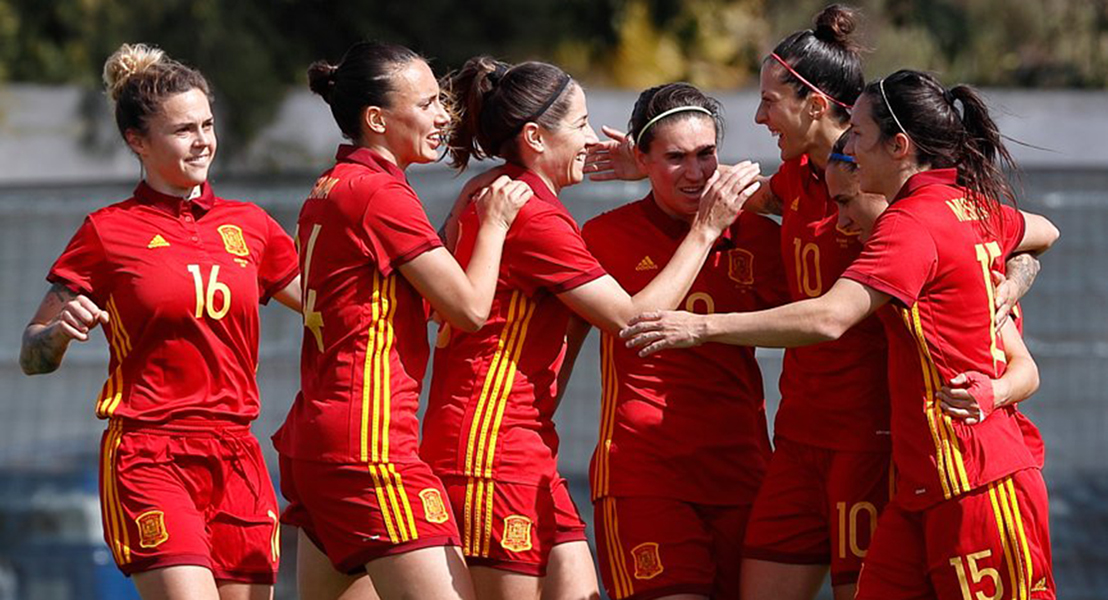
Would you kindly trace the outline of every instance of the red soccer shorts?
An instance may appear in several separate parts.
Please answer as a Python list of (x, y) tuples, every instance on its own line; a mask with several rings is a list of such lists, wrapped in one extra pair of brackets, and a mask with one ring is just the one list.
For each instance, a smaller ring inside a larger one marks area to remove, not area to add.
[(603, 581), (609, 596), (617, 600), (631, 599), (640, 600), (679, 594), (705, 595), (715, 599), (738, 599), (742, 541), (750, 510), (750, 506), (713, 506), (694, 504), (673, 499), (636, 497), (605, 497), (596, 501), (594, 508), (598, 558)]
[(550, 487), (502, 482), (481, 478), (454, 476), (444, 479), (462, 531), (463, 552), (469, 565), (494, 568), (539, 577), (545, 576), (551, 547), (563, 543), (586, 540), (585, 525), (563, 479), (559, 478)]
[(284, 523), (300, 528), (329, 558), (338, 571), (351, 574), (363, 573), (365, 564), (375, 559), (428, 547), (460, 545), (459, 537), (449, 501), (442, 484), (425, 463), (419, 462), (404, 464), (350, 464), (298, 460), (280, 456), (281, 491), (289, 502), (281, 518)]
[(778, 438), (766, 476), (755, 500), (747, 529), (743, 553), (745, 558), (790, 564), (830, 564), (832, 585), (852, 584), (856, 581), (879, 515), (891, 496), (889, 453), (836, 451)]
[(114, 420), (102, 437), (100, 465), (100, 490), (105, 539), (124, 575), (177, 565), (195, 565), (209, 568), (216, 580), (263, 584), (274, 584), (279, 560), (279, 531), (277, 503), (259, 445), (246, 426), (211, 426), (201, 429), (131, 426)]
[(1048, 504), (1046, 488), (1039, 469), (1027, 469), (966, 494), (918, 512), (905, 511), (894, 502), (883, 513), (857, 589), (856, 599), (906, 600), (911, 599), (964, 600), (1022, 598), (1036, 600), (1053, 600), (1056, 596), (1052, 573), (1048, 523)]

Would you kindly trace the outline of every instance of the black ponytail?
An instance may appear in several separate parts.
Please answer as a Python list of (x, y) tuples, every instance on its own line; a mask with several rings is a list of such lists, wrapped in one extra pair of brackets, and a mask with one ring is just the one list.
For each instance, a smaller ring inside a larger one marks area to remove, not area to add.
[(413, 60), (424, 60), (417, 53), (403, 46), (379, 42), (359, 42), (349, 48), (338, 65), (331, 65), (323, 61), (314, 62), (308, 69), (309, 88), (324, 99), (330, 105), (334, 119), (345, 137), (356, 142), (362, 137), (361, 117), (366, 106), (391, 107), (391, 95), (395, 90), (393, 78), (398, 71)]
[(983, 215), (995, 215), (1003, 199), (1016, 206), (1016, 198), (1004, 169), (1019, 172), (1003, 141), (1000, 132), (980, 94), (970, 86), (960, 85), (948, 90), (932, 75), (914, 70), (901, 70), (867, 86), (864, 92), (869, 99), (874, 118), (884, 140), (903, 132), (915, 146), (915, 161), (919, 166), (927, 168), (957, 168), (958, 184), (968, 191), (967, 199)]

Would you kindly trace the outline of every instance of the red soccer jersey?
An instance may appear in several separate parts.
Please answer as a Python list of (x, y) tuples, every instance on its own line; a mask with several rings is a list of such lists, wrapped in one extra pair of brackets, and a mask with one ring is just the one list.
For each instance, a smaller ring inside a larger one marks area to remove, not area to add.
[[(889, 446), (889, 423), (886, 340), (879, 319), (872, 317), (855, 326), (838, 340), (786, 350), (780, 382), (781, 402), (775, 418), (775, 434), (794, 441), (825, 448), (853, 451), (887, 450)], [(857, 235), (844, 234), (837, 226), (837, 206), (829, 195), (821, 173), (816, 172), (806, 156), (786, 162), (771, 179), (772, 192), (782, 203), (781, 251), (791, 298), (796, 301), (823, 295), (861, 251), (862, 245)]]
[[(496, 293), (485, 327), (472, 334), (443, 327), (437, 345), (421, 454), (438, 474), (494, 478), (498, 481), (529, 484), (550, 484), (556, 477), (557, 436), (553, 421), (556, 380), (563, 358), (569, 310), (555, 295), (602, 277), (604, 270), (590, 254), (571, 215), (537, 175), (509, 165), (507, 174), (530, 185), (535, 196), (520, 210), (505, 240)], [(462, 218), (456, 254), (461, 265), (469, 264), (479, 220), (472, 206)]]
[(122, 418), (148, 423), (225, 421), (245, 424), (258, 416), (259, 398), (256, 377), (259, 319), (258, 304), (285, 287), (297, 274), (295, 249), (288, 234), (257, 205), (215, 197), (206, 182), (199, 196), (189, 201), (156, 192), (143, 181), (130, 199), (90, 213), (46, 278), (87, 296), (110, 315), (105, 331), (110, 347), (109, 375), (97, 400), (96, 413), (99, 418)]
[(882, 309), (890, 350), (889, 362), (892, 408), (893, 456), (899, 475), (897, 501), (912, 511), (965, 493), (1037, 463), (1026, 443), (1013, 406), (996, 411), (980, 424), (970, 425), (945, 415), (934, 397), (942, 383), (959, 373), (972, 370), (997, 378), (1005, 371), (1003, 347), (993, 325), (994, 302), (991, 269), (1002, 269), (1004, 259), (1022, 240), (1024, 221), (1017, 211), (1001, 211), (985, 220), (965, 199), (966, 191), (956, 185), (956, 169), (936, 169), (911, 177), (878, 222), (862, 254), (843, 276), (892, 296), (892, 302)]
[(396, 268), (441, 244), (417, 197), (399, 168), (368, 149), (341, 145), (336, 157), (337, 164), (320, 176), (300, 211), (297, 234), (301, 260), (304, 327), (301, 361), (301, 391), (274, 440), (279, 452), (291, 458), (334, 462), (384, 464), (418, 461), (417, 403), (429, 353), (426, 308), (421, 296)]
[[(592, 497), (617, 496), (667, 497), (694, 503), (737, 505), (751, 503), (764, 475), (770, 452), (761, 374), (752, 347), (712, 343), (690, 349), (670, 350), (642, 359), (616, 336), (603, 333), (601, 343), (602, 401), (599, 441), (591, 466)], [(780, 229), (772, 220), (744, 211), (716, 244), (679, 308), (702, 314), (751, 311), (772, 307), (788, 300), (779, 250)], [(586, 243), (604, 267), (630, 295), (639, 292), (651, 282), (671, 258), (689, 230), (687, 224), (668, 216), (650, 196), (595, 217), (582, 228)]]

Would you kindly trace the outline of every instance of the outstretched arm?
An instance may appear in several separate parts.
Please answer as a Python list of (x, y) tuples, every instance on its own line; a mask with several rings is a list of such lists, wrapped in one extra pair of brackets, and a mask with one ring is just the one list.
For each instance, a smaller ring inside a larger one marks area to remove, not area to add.
[(666, 349), (689, 347), (711, 342), (750, 346), (773, 347), (792, 347), (808, 345), (836, 339), (889, 300), (889, 296), (850, 279), (840, 278), (824, 296), (796, 302), (767, 310), (743, 313), (724, 313), (702, 315), (680, 311), (653, 312), (638, 316), (621, 333), (628, 347), (639, 348), (641, 357)]
[(531, 188), (525, 183), (500, 176), (488, 187), (477, 192), (473, 201), (479, 204), (480, 222), (473, 253), (464, 271), (447, 249), (439, 247), (424, 253), (398, 267), (401, 273), (431, 305), (434, 310), (454, 327), (469, 332), (480, 329), (488, 317), (495, 291), (504, 242), (508, 231), (520, 209), (532, 196)]
[(612, 277), (604, 276), (558, 295), (559, 299), (585, 320), (605, 331), (615, 333), (627, 325), (634, 316), (646, 311), (661, 310), (675, 307), (687, 293), (699, 272), (713, 244), (736, 217), (741, 206), (759, 187), (757, 181), (758, 165), (750, 163), (744, 163), (726, 173), (717, 173), (710, 181), (690, 230), (667, 264), (649, 284), (632, 297), (627, 294)]

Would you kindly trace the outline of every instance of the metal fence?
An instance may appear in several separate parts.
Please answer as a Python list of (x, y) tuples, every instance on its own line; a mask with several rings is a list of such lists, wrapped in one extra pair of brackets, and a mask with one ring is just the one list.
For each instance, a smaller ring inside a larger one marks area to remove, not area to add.
[[(6, 559), (31, 536), (54, 540), (55, 548), (75, 537), (59, 536), (59, 531), (82, 531), (90, 565), (109, 571), (114, 569), (99, 537), (99, 510), (80, 499), (50, 513), (60, 497), (89, 497), (95, 493), (95, 455), (103, 425), (93, 417), (93, 403), (105, 375), (108, 346), (99, 333), (88, 344), (75, 344), (56, 374), (27, 378), (18, 371), (17, 358), (21, 331), (47, 288), (43, 277), (86, 213), (110, 201), (130, 196), (131, 185), (100, 185), (89, 187), (0, 189), (0, 307), (0, 358), (0, 540), (0, 600), (10, 597), (61, 599), (83, 597), (97, 583), (100, 571), (53, 573), (48, 561)], [(1062, 598), (1101, 598), (1108, 583), (1108, 548), (1101, 542), (1108, 533), (1108, 508), (1101, 500), (1108, 491), (1108, 412), (1100, 399), (1108, 388), (1108, 277), (1108, 239), (1108, 172), (1038, 171), (1025, 175), (1024, 208), (1049, 215), (1063, 232), (1062, 240), (1043, 260), (1043, 272), (1025, 303), (1027, 341), (1041, 368), (1042, 388), (1023, 408), (1042, 429), (1048, 447), (1046, 477), (1051, 488), (1055, 567)], [(276, 305), (263, 309), (259, 377), (264, 409), (253, 430), (263, 442), (279, 426), (297, 389), (301, 325), (296, 315)], [(598, 430), (599, 378), (595, 334), (584, 351), (557, 419), (562, 437), (561, 469), (573, 484), (580, 506), (588, 513), (586, 469)], [(216, 181), (216, 191), (224, 197), (249, 199), (261, 205), (291, 231), (300, 203), (312, 182), (311, 175), (296, 178)], [(566, 191), (563, 199), (580, 222), (619, 204), (642, 196), (641, 185), (586, 184)], [(459, 184), (441, 169), (417, 170), (411, 177), (435, 223), (444, 215)], [(760, 350), (770, 415), (776, 410), (780, 352)], [(7, 596), (12, 573), (23, 579), (17, 595)], [(292, 592), (288, 580), (283, 577), (278, 596)], [(290, 576), (294, 569), (287, 554), (283, 573)], [(276, 459), (270, 450), (269, 465), (276, 474)], [(42, 507), (28, 499), (42, 497)], [(122, 592), (104, 592), (115, 599)]]

